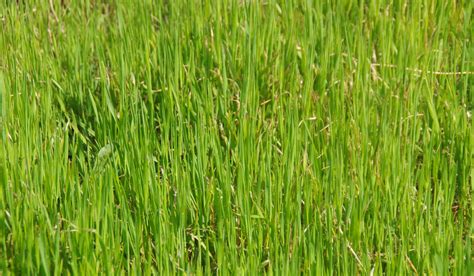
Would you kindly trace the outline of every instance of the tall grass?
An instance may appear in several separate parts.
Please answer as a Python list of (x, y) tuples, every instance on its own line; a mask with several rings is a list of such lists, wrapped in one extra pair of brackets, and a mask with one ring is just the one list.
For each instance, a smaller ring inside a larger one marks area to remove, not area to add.
[(403, 0), (360, 1), (351, 0), (329, 1), (147, 0), (5, 1), (0, 1), (0, 131), (0, 256), (3, 273), (30, 274), (173, 273), (251, 275), (265, 273), (281, 275), (308, 274), (390, 274), (469, 275), (474, 270), (473, 245), (474, 224), (472, 194), (474, 188), (473, 73), (473, 5), (471, 1)]

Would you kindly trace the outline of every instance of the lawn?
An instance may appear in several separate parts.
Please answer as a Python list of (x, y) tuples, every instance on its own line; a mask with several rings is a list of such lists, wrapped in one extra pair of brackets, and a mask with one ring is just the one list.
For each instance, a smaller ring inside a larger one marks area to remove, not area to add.
[(474, 88), (474, 2), (466, 0), (381, 0), (375, 1), (337, 0), (0, 0), (0, 274), (35, 275), (155, 274), (228, 275), (382, 275), (469, 275), (474, 272), (474, 132), (473, 128)]

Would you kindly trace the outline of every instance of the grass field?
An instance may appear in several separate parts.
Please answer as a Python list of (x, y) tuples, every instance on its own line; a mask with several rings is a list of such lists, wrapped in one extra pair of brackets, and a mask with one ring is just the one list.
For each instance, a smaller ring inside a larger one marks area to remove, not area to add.
[(472, 122), (474, 99), (474, 2), (447, 0), (314, 1), (308, 0), (76, 0), (0, 0), (0, 266), (1, 274), (69, 274), (91, 275), (100, 273), (257, 275), (264, 273), (279, 275), (386, 274), (469, 275), (474, 272), (474, 133)]

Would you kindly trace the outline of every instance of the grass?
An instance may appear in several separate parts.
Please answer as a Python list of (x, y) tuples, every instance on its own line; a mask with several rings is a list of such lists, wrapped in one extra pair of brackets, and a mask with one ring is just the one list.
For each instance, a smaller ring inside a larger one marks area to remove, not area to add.
[(366, 1), (344, 0), (339, 1), (133, 0), (41, 0), (15, 1), (1, 0), (0, 5), (0, 133), (0, 268), (4, 274), (73, 274), (126, 273), (254, 275), (264, 273), (280, 275), (387, 274), (469, 275), (474, 272), (473, 244), (474, 134), (472, 123), (474, 96), (473, 1), (412, 1), (394, 0)]

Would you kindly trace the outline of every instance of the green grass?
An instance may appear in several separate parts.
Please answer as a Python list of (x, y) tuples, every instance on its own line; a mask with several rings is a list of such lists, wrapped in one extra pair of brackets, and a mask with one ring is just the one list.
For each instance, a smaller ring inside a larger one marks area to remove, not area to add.
[(0, 133), (0, 274), (71, 274), (126, 273), (254, 275), (264, 273), (280, 275), (385, 274), (470, 275), (474, 270), (473, 244), (474, 134), (472, 120), (474, 101), (474, 45), (473, 2), (444, 0), (416, 1), (390, 0), (371, 1), (249, 0), (62, 0), (0, 0)]

